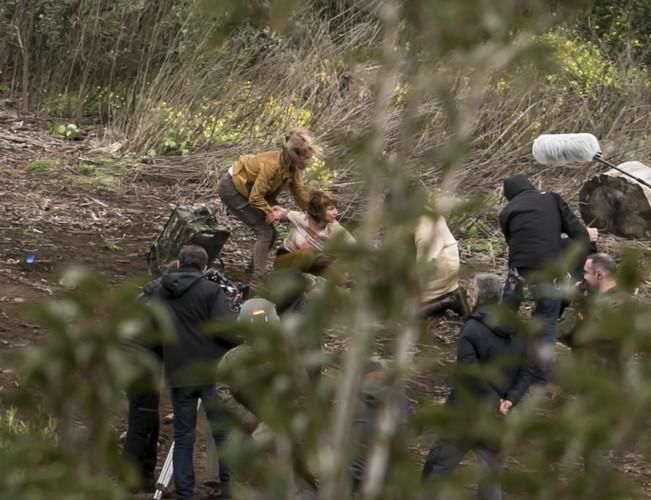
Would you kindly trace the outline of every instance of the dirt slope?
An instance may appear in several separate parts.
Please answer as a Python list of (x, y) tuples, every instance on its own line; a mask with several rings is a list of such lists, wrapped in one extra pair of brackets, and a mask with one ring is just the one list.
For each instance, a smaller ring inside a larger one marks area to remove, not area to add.
[[(111, 154), (120, 145), (100, 142), (91, 133), (81, 141), (66, 141), (48, 134), (49, 122), (30, 118), (19, 118), (13, 111), (0, 109), (0, 174), (3, 180), (0, 190), (0, 368), (0, 386), (10, 387), (15, 381), (4, 360), (12, 349), (38, 341), (43, 332), (20, 319), (16, 313), (17, 304), (47, 297), (58, 290), (57, 274), (64, 265), (75, 263), (88, 266), (104, 275), (110, 283), (118, 284), (128, 277), (146, 273), (145, 251), (162, 227), (174, 205), (189, 201), (193, 186), (176, 186), (148, 181), (136, 173), (143, 166), (136, 160)], [(460, 325), (458, 318), (447, 317), (431, 323), (431, 334), (419, 345), (417, 361), (428, 368), (410, 381), (409, 390), (412, 401), (441, 400), (446, 396), (445, 369), (454, 359), (454, 341)], [(237, 277), (245, 266), (250, 235), (239, 224), (223, 219), (234, 232), (223, 253), (228, 273)], [(646, 490), (651, 483), (651, 470), (640, 456), (632, 450), (618, 461), (621, 470), (633, 477)], [(494, 255), (475, 254), (462, 244), (464, 262), (468, 270), (504, 268), (503, 261), (497, 262)], [(27, 270), (22, 263), (26, 256), (34, 253), (46, 263)], [(124, 429), (124, 408), (116, 409), (115, 431), (118, 436)], [(161, 459), (169, 444), (171, 425), (163, 425)], [(427, 439), (413, 444), (414, 451), (422, 456), (431, 442)], [(169, 412), (169, 405), (165, 403), (163, 415)], [(197, 476), (202, 476), (200, 463)]]

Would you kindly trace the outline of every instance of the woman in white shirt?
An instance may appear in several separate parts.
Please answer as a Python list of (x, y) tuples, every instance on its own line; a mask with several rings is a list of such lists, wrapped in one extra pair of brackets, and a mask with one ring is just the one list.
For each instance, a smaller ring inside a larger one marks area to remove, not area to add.
[(448, 227), (445, 218), (441, 215), (436, 216), (421, 216), (417, 224), (415, 232), (415, 240), (417, 256), (417, 261), (428, 269), (422, 280), (422, 303), (419, 313), (420, 318), (440, 314), (449, 308), (464, 319), (470, 312), (464, 292), (459, 285), (459, 272), (460, 264), (458, 244)]
[(306, 212), (293, 211), (278, 207), (273, 208), (280, 222), (289, 222), (291, 227), (288, 235), (278, 250), (274, 266), (275, 270), (292, 267), (311, 274), (322, 275), (329, 270), (333, 262), (333, 256), (328, 254), (327, 249), (328, 243), (336, 234), (350, 242), (354, 240), (351, 235), (336, 219), (338, 213), (334, 199), (324, 192), (315, 190), (310, 193)]

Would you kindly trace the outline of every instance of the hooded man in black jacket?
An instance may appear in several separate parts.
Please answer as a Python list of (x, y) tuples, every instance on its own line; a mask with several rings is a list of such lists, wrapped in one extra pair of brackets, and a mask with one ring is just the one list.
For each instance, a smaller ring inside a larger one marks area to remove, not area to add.
[(518, 403), (527, 391), (533, 379), (533, 368), (529, 365), (525, 340), (496, 325), (494, 310), (499, 304), (502, 286), (500, 277), (493, 274), (479, 273), (474, 278), (475, 309), (462, 326), (458, 342), (457, 361), (457, 372), (454, 378), (454, 384), (446, 405), (463, 415), (458, 435), (441, 439), (431, 448), (423, 468), (422, 477), (428, 480), (441, 477), (457, 465), (470, 450), (475, 451), (488, 475), (479, 483), (478, 498), (485, 500), (501, 500), (501, 489), (498, 478), (503, 468), (503, 459), (500, 454), (499, 445), (494, 443), (489, 444), (474, 432), (475, 428), (481, 428), (481, 419), (496, 413), (503, 417)]
[[(127, 431), (124, 442), (123, 455), (135, 468), (139, 476), (139, 483), (135, 491), (153, 491), (155, 484), (154, 476), (157, 458), (159, 431), (159, 390), (160, 382), (158, 378), (162, 372), (162, 347), (160, 338), (153, 339), (147, 338), (128, 344), (128, 348), (137, 352), (138, 356), (150, 356), (160, 370), (153, 380), (149, 377), (137, 380), (127, 389), (128, 405)], [(147, 302), (151, 299), (152, 295), (160, 286), (160, 277), (145, 285), (138, 297), (139, 301)], [(163, 331), (163, 325), (152, 325), (155, 331)]]
[[(163, 363), (171, 393), (171, 397), (174, 413), (174, 436), (173, 469), (177, 499), (187, 500), (193, 498), (194, 474), (192, 461), (198, 399), (202, 401), (218, 450), (227, 438), (225, 426), (226, 417), (216, 407), (214, 365), (235, 344), (222, 338), (208, 336), (203, 329), (207, 322), (228, 320), (235, 317), (227, 298), (218, 284), (203, 277), (209, 260), (204, 248), (194, 245), (186, 245), (179, 252), (179, 268), (163, 276), (153, 296), (169, 310), (177, 337), (174, 342), (163, 343)], [(230, 498), (229, 488), (230, 474), (227, 464), (219, 460), (219, 474), (223, 498)]]
[(534, 341), (534, 353), (538, 367), (535, 381), (545, 383), (553, 362), (556, 337), (556, 322), (559, 316), (561, 305), (560, 295), (555, 291), (553, 283), (540, 277), (539, 273), (559, 259), (563, 248), (561, 237), (562, 232), (583, 247), (582, 251), (587, 255), (590, 243), (588, 231), (573, 213), (567, 204), (558, 194), (538, 191), (525, 175), (517, 174), (504, 180), (504, 195), (509, 202), (500, 215), (500, 226), (508, 245), (509, 253), (508, 263), (509, 269), (503, 293), (503, 301), (516, 312), (523, 298), (523, 284), (529, 284), (536, 302), (533, 316), (543, 324)]

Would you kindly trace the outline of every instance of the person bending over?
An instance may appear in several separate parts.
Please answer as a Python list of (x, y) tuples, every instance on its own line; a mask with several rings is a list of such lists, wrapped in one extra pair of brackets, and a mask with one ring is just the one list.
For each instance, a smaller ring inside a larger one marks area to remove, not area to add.
[(286, 134), (280, 151), (269, 151), (258, 154), (241, 156), (222, 177), (219, 183), (218, 192), (221, 200), (237, 217), (254, 231), (256, 237), (253, 248), (252, 262), (248, 268), (253, 274), (253, 279), (262, 280), (265, 274), (268, 254), (276, 238), (275, 224), (278, 220), (278, 216), (272, 209), (278, 195), (284, 189), (290, 190), (297, 205), (302, 209), (306, 209), (308, 205), (308, 196), (303, 184), (303, 172), (309, 165), (318, 148), (309, 132), (301, 129), (293, 129)]

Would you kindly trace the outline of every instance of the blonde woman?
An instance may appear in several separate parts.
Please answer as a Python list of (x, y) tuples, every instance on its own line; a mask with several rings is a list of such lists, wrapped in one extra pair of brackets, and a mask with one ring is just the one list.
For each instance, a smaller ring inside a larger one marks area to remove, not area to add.
[(308, 195), (303, 184), (303, 172), (310, 164), (318, 149), (311, 135), (304, 129), (293, 129), (285, 135), (281, 149), (252, 155), (242, 155), (220, 180), (218, 191), (221, 200), (233, 213), (238, 218), (254, 231), (256, 238), (253, 248), (252, 267), (253, 279), (260, 279), (264, 277), (268, 255), (276, 236), (275, 224), (279, 221), (277, 213), (272, 208), (279, 193), (288, 188), (300, 209), (306, 210), (308, 203)]

